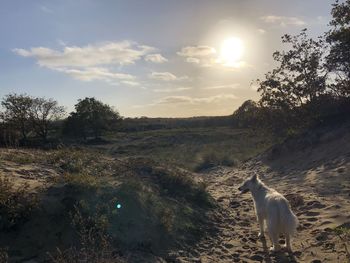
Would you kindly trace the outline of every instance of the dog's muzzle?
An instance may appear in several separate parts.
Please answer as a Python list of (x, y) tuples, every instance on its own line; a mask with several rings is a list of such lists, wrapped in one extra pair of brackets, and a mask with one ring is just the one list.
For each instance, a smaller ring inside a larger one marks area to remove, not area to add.
[(243, 191), (241, 187), (239, 187), (238, 190), (241, 191), (241, 194), (244, 194), (248, 192), (250, 190), (248, 189), (244, 189)]

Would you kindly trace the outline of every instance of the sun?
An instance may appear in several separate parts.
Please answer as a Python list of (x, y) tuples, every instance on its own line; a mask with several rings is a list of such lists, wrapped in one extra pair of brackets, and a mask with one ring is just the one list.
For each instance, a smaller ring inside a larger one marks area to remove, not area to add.
[(224, 64), (225, 66), (234, 67), (238, 67), (240, 63), (239, 64), (239, 60), (242, 58), (244, 51), (244, 45), (243, 41), (239, 38), (235, 37), (231, 37), (223, 41), (222, 46), (221, 44), (220, 58), (220, 62)]

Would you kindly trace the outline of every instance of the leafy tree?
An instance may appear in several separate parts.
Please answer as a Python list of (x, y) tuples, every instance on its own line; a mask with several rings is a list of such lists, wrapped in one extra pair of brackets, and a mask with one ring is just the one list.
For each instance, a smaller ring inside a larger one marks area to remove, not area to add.
[(58, 102), (52, 99), (38, 98), (32, 98), (32, 105), (30, 109), (30, 119), (32, 123), (35, 132), (39, 136), (45, 141), (47, 140), (48, 133), (50, 129), (53, 122), (61, 118), (64, 114), (64, 107), (58, 105)]
[(327, 91), (326, 86), (327, 72), (323, 66), (324, 62), (323, 49), (324, 42), (320, 39), (317, 41), (308, 38), (305, 28), (298, 36), (283, 35), (282, 42), (292, 47), (287, 51), (278, 51), (274, 52), (273, 57), (278, 64), (277, 68), (266, 74), (264, 80), (258, 80), (259, 87), (257, 92), (261, 92), (261, 98), (260, 102), (262, 106), (266, 106), (274, 108), (287, 110), (294, 109), (308, 103)]
[(331, 29), (327, 34), (327, 41), (330, 45), (330, 51), (327, 57), (327, 65), (330, 71), (336, 74), (335, 81), (336, 85), (332, 85), (333, 90), (337, 93), (338, 96), (342, 96), (349, 97), (350, 95), (350, 0), (347, 0), (341, 3), (341, 2), (337, 0), (333, 6), (331, 14), (333, 18), (330, 23)]
[(117, 122), (121, 120), (121, 117), (118, 112), (111, 108), (110, 106), (99, 101), (94, 98), (87, 98), (78, 101), (75, 107), (75, 112), (71, 113), (66, 122), (64, 132), (72, 134), (82, 137), (86, 139), (88, 135), (92, 135), (97, 139), (102, 133), (104, 131), (110, 130)]
[(17, 95), (19, 94), (9, 94), (4, 97), (1, 102), (2, 107), (4, 108), (4, 112), (2, 114), (2, 118), (5, 123), (9, 125), (15, 129), (19, 130), (21, 134), (22, 140), (26, 141), (28, 133), (31, 131), (30, 118), (30, 112), (33, 105), (33, 99), (29, 95), (23, 94)]
[(247, 127), (254, 126), (257, 124), (259, 112), (259, 108), (256, 102), (255, 102), (251, 100), (247, 100), (234, 112), (233, 116), (235, 123), (238, 127)]

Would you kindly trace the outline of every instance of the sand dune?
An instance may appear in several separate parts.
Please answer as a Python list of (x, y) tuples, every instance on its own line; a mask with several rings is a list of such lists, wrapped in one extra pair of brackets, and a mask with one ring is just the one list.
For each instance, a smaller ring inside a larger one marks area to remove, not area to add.
[[(214, 225), (202, 240), (194, 246), (187, 246), (183, 243), (180, 250), (171, 251), (168, 256), (163, 258), (150, 255), (137, 256), (139, 262), (311, 262), (347, 262), (344, 245), (334, 231), (336, 227), (345, 226), (350, 227), (350, 135), (348, 127), (334, 131), (330, 130), (310, 139), (307, 135), (301, 139), (295, 139), (276, 146), (269, 151), (234, 168), (222, 167), (217, 167), (197, 175), (198, 180), (205, 181), (208, 186), (208, 190), (217, 202), (218, 206), (209, 212), (209, 218)], [(264, 242), (258, 238), (258, 225), (255, 218), (252, 198), (249, 193), (243, 195), (239, 193), (238, 188), (244, 178), (256, 172), (267, 185), (276, 189), (287, 197), (290, 201), (293, 209), (300, 221), (298, 231), (292, 243), (294, 253), (290, 254), (284, 252), (273, 254), (267, 252), (271, 244), (268, 239)], [(48, 166), (42, 166), (38, 164), (19, 164), (7, 161), (0, 166), (0, 174), (8, 176), (18, 185), (28, 183), (30, 192), (40, 192), (52, 185), (59, 174)], [(7, 234), (1, 238), (3, 244), (14, 244), (22, 246), (20, 252), (30, 256), (33, 251), (46, 251), (55, 244), (45, 244), (45, 235), (51, 235), (50, 240), (56, 244), (65, 243), (70, 237), (68, 232), (63, 227), (62, 222), (55, 222), (56, 232), (50, 233), (51, 222), (41, 222), (40, 218), (32, 224), (40, 224), (45, 225), (40, 234), (32, 232), (37, 229), (35, 225), (25, 225), (22, 232), (29, 236), (37, 236), (36, 241), (28, 243), (24, 237), (20, 243), (15, 235)], [(56, 198), (61, 189), (55, 188), (57, 192), (48, 192), (45, 211), (49, 215), (59, 213), (55, 210), (64, 208), (53, 206), (50, 197)], [(33, 253), (31, 262), (40, 262), (39, 258)]]
[[(219, 209), (213, 211), (212, 218), (216, 223), (216, 230), (195, 248), (192, 248), (178, 257), (180, 262), (315, 262), (347, 262), (346, 255), (343, 244), (333, 230), (337, 227), (350, 226), (350, 136), (348, 127), (336, 131), (330, 131), (323, 133), (317, 140), (308, 145), (299, 140), (285, 143), (258, 157), (245, 163), (237, 168), (217, 168), (207, 172), (203, 178), (209, 185), (209, 191), (220, 205)], [(269, 240), (263, 243), (257, 238), (258, 232), (258, 227), (250, 194), (241, 195), (237, 189), (242, 180), (256, 171), (267, 185), (276, 189), (290, 199), (293, 209), (301, 222), (293, 242), (293, 255), (283, 252), (276, 254), (269, 253), (268, 249), (271, 244)]]

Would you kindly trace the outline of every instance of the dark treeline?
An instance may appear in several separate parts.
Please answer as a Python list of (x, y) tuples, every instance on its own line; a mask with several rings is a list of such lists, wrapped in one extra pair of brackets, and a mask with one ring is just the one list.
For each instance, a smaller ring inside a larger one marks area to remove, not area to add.
[(146, 117), (134, 118), (127, 118), (123, 119), (123, 124), (121, 127), (121, 131), (129, 132), (132, 131), (142, 131), (162, 129), (187, 128), (201, 128), (212, 127), (233, 126), (232, 116), (214, 116), (212, 117), (204, 116), (202, 117), (178, 118), (150, 118)]
[(350, 0), (342, 1), (336, 1), (331, 11), (332, 19), (329, 24), (330, 30), (316, 39), (309, 38), (305, 29), (297, 36), (284, 35), (281, 40), (288, 47), (283, 51), (277, 51), (272, 55), (278, 66), (266, 74), (263, 80), (256, 80), (261, 97), (258, 102), (246, 101), (233, 115), (237, 125), (243, 127), (265, 127), (276, 133), (288, 134), (302, 131), (312, 126), (339, 121), (350, 118)]
[(78, 101), (75, 107), (75, 111), (71, 112), (66, 119), (64, 107), (58, 105), (58, 102), (53, 99), (49, 99), (31, 96), (26, 94), (8, 94), (1, 101), (2, 110), (0, 114), (0, 145), (11, 146), (39, 146), (47, 144), (57, 143), (64, 137), (71, 137), (77, 140), (86, 140), (90, 137), (97, 139), (101, 136), (104, 131), (116, 129), (121, 119), (119, 113), (111, 107), (93, 98), (86, 98)]

